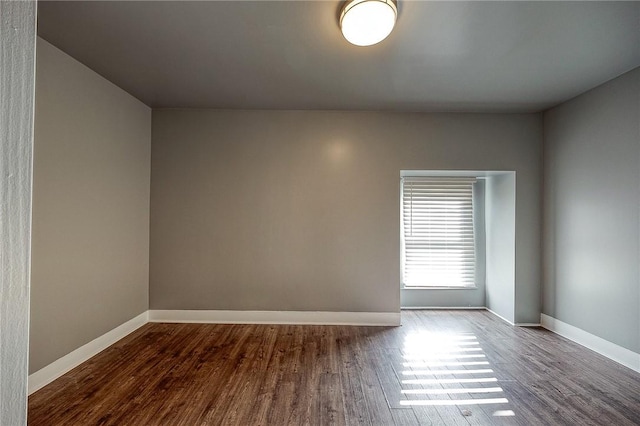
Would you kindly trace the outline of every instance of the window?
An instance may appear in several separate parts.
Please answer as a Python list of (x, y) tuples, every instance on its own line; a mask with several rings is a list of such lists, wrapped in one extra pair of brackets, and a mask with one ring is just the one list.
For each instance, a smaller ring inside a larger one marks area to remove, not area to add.
[(403, 177), (401, 186), (402, 196), (401, 246), (402, 278), (404, 288), (435, 287), (445, 287), (462, 288), (475, 286), (475, 245), (473, 211), (473, 186), (475, 178)]

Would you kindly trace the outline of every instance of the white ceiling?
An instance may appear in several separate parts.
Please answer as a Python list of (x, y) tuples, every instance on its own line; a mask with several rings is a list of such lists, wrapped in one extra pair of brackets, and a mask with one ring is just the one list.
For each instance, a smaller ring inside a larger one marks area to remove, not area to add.
[(640, 2), (458, 2), (400, 1), (397, 26), (388, 39), (372, 47), (350, 46), (340, 34), (338, 23), (339, 1), (105, 1), (39, 2), (38, 34), (152, 107), (191, 107), (261, 109), (327, 109), (350, 110), (529, 112), (543, 110), (575, 96), (640, 65)]

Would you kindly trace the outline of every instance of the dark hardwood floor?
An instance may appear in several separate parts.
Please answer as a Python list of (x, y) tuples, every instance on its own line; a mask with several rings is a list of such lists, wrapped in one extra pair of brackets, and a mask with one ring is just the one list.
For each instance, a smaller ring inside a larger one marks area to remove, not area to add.
[(640, 425), (640, 374), (541, 328), (513, 328), (486, 311), (403, 311), (403, 327), (168, 324), (148, 324), (29, 397), (29, 425), (324, 425), (328, 424), (409, 425), (428, 424), (451, 425), (517, 424), (522, 425)]

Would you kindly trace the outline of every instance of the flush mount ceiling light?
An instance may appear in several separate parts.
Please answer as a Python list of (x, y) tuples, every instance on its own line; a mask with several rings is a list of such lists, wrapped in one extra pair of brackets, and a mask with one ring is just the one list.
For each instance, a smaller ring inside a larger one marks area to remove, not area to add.
[(345, 38), (351, 43), (358, 46), (367, 46), (375, 44), (383, 40), (390, 34), (394, 27), (397, 15), (397, 0), (347, 0), (342, 9), (340, 17), (340, 24), (342, 32)]

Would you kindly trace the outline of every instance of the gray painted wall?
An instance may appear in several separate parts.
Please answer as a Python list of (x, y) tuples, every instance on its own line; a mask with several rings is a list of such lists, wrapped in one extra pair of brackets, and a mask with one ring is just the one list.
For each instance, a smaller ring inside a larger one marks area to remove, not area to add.
[(640, 249), (639, 245), (640, 231), (640, 67), (545, 113), (544, 184), (545, 189), (544, 266), (543, 313), (636, 352), (640, 352)]
[(33, 114), (36, 17), (36, 2), (0, 2), (0, 115), (0, 425), (19, 426), (27, 423), (27, 369), (29, 305), (29, 275), (33, 126)]
[(34, 372), (148, 309), (148, 262), (151, 110), (142, 103), (40, 38), (37, 46), (36, 106), (34, 168), (33, 236), (30, 359), (30, 372)]
[[(541, 166), (542, 121), (539, 114), (423, 114), (359, 112), (292, 111), (153, 110), (150, 273), (150, 308), (155, 309), (305, 310), (394, 312), (399, 310), (399, 170), (515, 170), (518, 174), (516, 215), (516, 285), (528, 293), (539, 295)], [(538, 322), (540, 304), (538, 295), (515, 309), (526, 322)]]
[(487, 245), (486, 266), (486, 307), (511, 322), (516, 322), (516, 294), (515, 277), (516, 237), (516, 178), (514, 172), (487, 177), (485, 195), (486, 216), (486, 241)]

